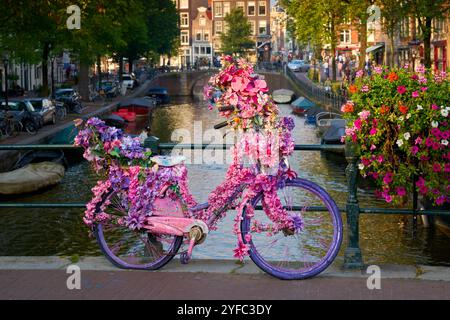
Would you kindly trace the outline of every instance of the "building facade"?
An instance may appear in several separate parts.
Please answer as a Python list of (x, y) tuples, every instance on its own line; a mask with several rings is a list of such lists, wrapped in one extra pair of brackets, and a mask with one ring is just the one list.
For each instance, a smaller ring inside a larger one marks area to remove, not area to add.
[(213, 34), (213, 44), (215, 52), (220, 52), (221, 43), (220, 42), (220, 34), (226, 31), (229, 26), (226, 25), (225, 17), (232, 9), (237, 8), (241, 9), (244, 13), (251, 25), (252, 36), (255, 42), (255, 49), (250, 52), (249, 59), (254, 62), (259, 61), (266, 61), (270, 60), (271, 41), (270, 22), (270, 0), (264, 0), (260, 1), (256, 0), (247, 1), (227, 0), (229, 1), (219, 0), (211, 0), (212, 8)]
[(213, 54), (212, 45), (212, 31), (211, 0), (173, 0), (178, 10), (180, 17), (180, 47), (178, 57), (170, 57), (170, 65), (182, 68), (190, 68), (199, 63), (205, 63), (206, 60), (212, 59)]

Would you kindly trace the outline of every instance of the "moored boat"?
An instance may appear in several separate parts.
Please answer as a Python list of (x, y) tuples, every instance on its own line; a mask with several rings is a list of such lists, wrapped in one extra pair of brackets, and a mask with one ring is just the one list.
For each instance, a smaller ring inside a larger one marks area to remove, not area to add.
[(51, 162), (63, 165), (66, 169), (68, 166), (67, 161), (64, 152), (61, 150), (30, 150), (21, 156), (15, 164), (11, 170), (15, 170), (25, 166), (32, 163)]
[(34, 192), (47, 187), (57, 184), (63, 179), (65, 171), (64, 166), (60, 164), (46, 161), (47, 162), (31, 163), (21, 168), (11, 171), (3, 173), (0, 173), (0, 194), (8, 195)]
[(295, 113), (299, 115), (304, 115), (306, 111), (310, 109), (316, 105), (305, 97), (300, 97), (293, 102), (291, 104), (294, 114)]
[[(321, 143), (324, 144), (330, 144), (335, 145), (344, 144), (341, 140), (341, 138), (346, 135), (345, 134), (346, 120), (344, 119), (335, 119), (329, 128), (326, 130), (321, 139)], [(342, 154), (344, 152), (341, 150), (335, 152)]]
[(337, 113), (326, 111), (328, 112), (322, 112), (316, 115), (316, 125), (318, 128), (321, 135), (325, 133), (325, 131), (329, 129), (334, 121), (337, 120), (342, 119), (341, 115)]
[(157, 104), (168, 104), (170, 101), (170, 96), (169, 96), (167, 88), (161, 87), (153, 87), (149, 89), (148, 90), (146, 94), (147, 97), (151, 97), (155, 99)]
[(278, 89), (280, 90), (275, 90), (272, 95), (273, 99), (276, 103), (283, 104), (287, 104), (291, 102), (294, 96), (295, 95), (293, 91), (286, 89)]
[(119, 115), (115, 114), (111, 114), (111, 115), (104, 117), (103, 120), (104, 120), (106, 125), (111, 126), (118, 128), (124, 128), (128, 125), (127, 124), (124, 118)]
[(126, 111), (135, 113), (136, 116), (148, 116), (156, 106), (156, 103), (154, 99), (136, 98), (132, 99), (130, 99), (120, 102), (118, 106), (118, 110), (126, 110)]
[(317, 114), (323, 113), (325, 111), (323, 108), (316, 106), (307, 110), (305, 114), (305, 123), (308, 124), (312, 125), (316, 125), (316, 118)]

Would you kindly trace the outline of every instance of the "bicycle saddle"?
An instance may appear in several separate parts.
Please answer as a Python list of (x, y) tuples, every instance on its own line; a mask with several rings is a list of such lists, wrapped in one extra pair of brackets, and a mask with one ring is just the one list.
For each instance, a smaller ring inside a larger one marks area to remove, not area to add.
[(178, 165), (183, 163), (186, 159), (186, 157), (182, 156), (153, 156), (155, 157), (151, 157), (150, 160), (156, 163), (161, 166), (166, 167), (170, 167)]

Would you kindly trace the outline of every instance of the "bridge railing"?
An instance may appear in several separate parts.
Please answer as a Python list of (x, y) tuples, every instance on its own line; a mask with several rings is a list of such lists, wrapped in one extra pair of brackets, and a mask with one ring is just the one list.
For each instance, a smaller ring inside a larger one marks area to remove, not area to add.
[[(337, 145), (311, 145), (297, 144), (294, 148), (295, 151), (311, 151), (340, 152), (344, 153), (348, 163), (346, 170), (346, 174), (348, 185), (348, 195), (346, 205), (339, 208), (341, 212), (346, 212), (347, 236), (347, 247), (344, 254), (344, 268), (363, 268), (363, 263), (362, 254), (359, 243), (359, 218), (361, 214), (391, 214), (412, 215), (415, 217), (418, 215), (434, 216), (439, 215), (450, 216), (450, 210), (418, 210), (416, 204), (412, 208), (398, 209), (369, 207), (361, 208), (358, 199), (358, 191), (357, 187), (358, 173), (357, 166), (358, 158), (351, 146)], [(206, 144), (187, 144), (159, 143), (151, 139), (147, 139), (145, 146), (155, 151), (159, 151), (177, 149), (189, 149), (193, 150), (200, 149), (228, 149), (232, 145), (220, 144), (216, 145)], [(0, 208), (66, 208), (84, 208), (86, 203), (34, 203), (4, 202), (0, 204)], [(20, 151), (31, 150), (55, 150), (80, 149), (72, 145), (8, 145), (4, 144), (0, 146), (0, 150)]]
[(312, 99), (324, 105), (328, 106), (335, 111), (340, 111), (341, 106), (346, 102), (346, 98), (342, 95), (336, 93), (332, 91), (328, 91), (320, 87), (316, 84), (311, 81), (303, 79), (297, 76), (293, 71), (286, 67), (285, 70), (285, 75), (292, 81), (299, 86), (300, 89), (308, 96)]

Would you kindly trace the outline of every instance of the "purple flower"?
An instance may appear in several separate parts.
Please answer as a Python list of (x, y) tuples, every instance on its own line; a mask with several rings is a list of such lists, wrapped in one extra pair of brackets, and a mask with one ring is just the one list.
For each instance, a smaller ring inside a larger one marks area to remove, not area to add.
[(296, 233), (297, 233), (303, 230), (303, 227), (304, 225), (302, 217), (299, 215), (291, 215), (290, 217), (292, 221)]
[(412, 148), (411, 146), (411, 152), (414, 156), (415, 155), (418, 153), (419, 149), (417, 146), (413, 146)]
[(401, 197), (406, 195), (406, 191), (405, 187), (401, 186), (402, 187), (397, 187), (396, 191), (398, 196), (402, 196)]

